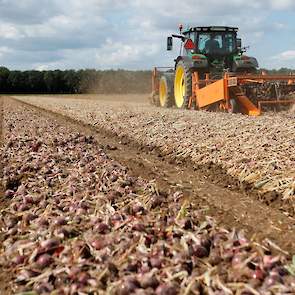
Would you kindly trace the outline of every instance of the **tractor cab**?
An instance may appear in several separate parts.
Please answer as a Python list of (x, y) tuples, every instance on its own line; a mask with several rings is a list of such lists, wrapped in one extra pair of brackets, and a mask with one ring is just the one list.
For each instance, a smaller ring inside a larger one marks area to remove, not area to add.
[(183, 31), (181, 26), (180, 29), (180, 35), (172, 35), (172, 37), (168, 37), (167, 44), (167, 50), (172, 50), (173, 44), (173, 38), (178, 38), (182, 40), (181, 52), (176, 61), (183, 59), (188, 62), (191, 60), (191, 67), (202, 70), (206, 72), (222, 72), (225, 70), (233, 72), (239, 71), (244, 72), (254, 72), (258, 67), (257, 59), (242, 55), (246, 50), (242, 46), (241, 39), (237, 37), (238, 28), (232, 27), (211, 26), (209, 27), (193, 27)]
[[(184, 37), (184, 50), (206, 55), (217, 55), (224, 56), (232, 54), (238, 54), (241, 50), (241, 40), (237, 38), (237, 28), (219, 27), (198, 27), (194, 28), (190, 28), (182, 33)], [(187, 47), (187, 42), (191, 45)]]

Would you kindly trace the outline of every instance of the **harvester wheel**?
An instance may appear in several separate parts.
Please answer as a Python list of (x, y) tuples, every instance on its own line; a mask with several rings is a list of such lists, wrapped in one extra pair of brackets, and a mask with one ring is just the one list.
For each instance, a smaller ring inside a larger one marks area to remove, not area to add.
[(177, 108), (180, 108), (187, 109), (189, 105), (189, 101), (192, 93), (192, 74), (190, 70), (185, 64), (182, 60), (180, 61), (179, 61), (176, 67), (174, 83), (174, 90), (175, 104)]
[(161, 107), (169, 108), (173, 106), (174, 105), (173, 88), (173, 80), (174, 76), (172, 75), (163, 75), (160, 80), (159, 87), (159, 103)]
[(229, 110), (229, 113), (238, 113), (239, 111), (239, 109), (237, 101), (234, 99), (230, 99), (230, 103), (231, 107)]
[(150, 104), (157, 106), (160, 106), (159, 101), (159, 95), (156, 93), (154, 92), (153, 91), (149, 97), (149, 100)]

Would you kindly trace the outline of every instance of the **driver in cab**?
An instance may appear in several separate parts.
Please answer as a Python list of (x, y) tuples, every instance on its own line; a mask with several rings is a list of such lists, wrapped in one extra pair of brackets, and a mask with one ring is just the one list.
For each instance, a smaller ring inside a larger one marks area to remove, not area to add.
[(216, 39), (215, 40), (216, 36), (215, 34), (211, 34), (210, 37), (210, 39), (206, 41), (205, 45), (205, 49), (206, 53), (210, 54), (214, 54), (218, 53), (220, 49), (220, 45), (219, 43)]

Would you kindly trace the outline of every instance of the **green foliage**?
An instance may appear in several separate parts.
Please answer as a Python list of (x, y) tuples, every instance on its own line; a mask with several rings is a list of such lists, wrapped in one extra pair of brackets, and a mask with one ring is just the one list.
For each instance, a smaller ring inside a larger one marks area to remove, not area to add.
[(62, 71), (58, 70), (50, 71), (10, 71), (4, 67), (0, 67), (0, 93), (15, 94), (21, 93), (26, 94), (36, 93), (37, 94), (65, 94), (88, 93), (96, 93), (103, 94), (110, 93), (115, 94), (138, 93), (146, 93), (150, 92), (151, 71), (145, 71), (109, 70), (104, 71), (89, 69), (76, 71), (74, 70), (68, 70)]
[(6, 90), (8, 87), (7, 82), (8, 76), (9, 78), (9, 73), (10, 73), (8, 69), (4, 67), (0, 67), (0, 84), (2, 89)]

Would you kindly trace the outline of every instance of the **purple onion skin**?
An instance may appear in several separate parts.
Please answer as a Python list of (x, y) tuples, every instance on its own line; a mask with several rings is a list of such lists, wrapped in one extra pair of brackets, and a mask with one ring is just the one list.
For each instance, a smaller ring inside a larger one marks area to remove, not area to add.
[(26, 204), (34, 204), (34, 200), (31, 196), (28, 196), (24, 197), (23, 201), (25, 205)]
[(53, 222), (56, 226), (60, 226), (65, 225), (67, 224), (66, 219), (63, 217), (57, 217)]
[(58, 239), (54, 238), (47, 240), (41, 242), (40, 245), (43, 250), (48, 251), (57, 247), (60, 245), (60, 241)]
[(92, 241), (91, 245), (94, 249), (99, 250), (103, 249), (104, 247), (105, 249), (106, 244), (104, 240), (100, 239), (101, 240), (96, 240)]
[(264, 281), (264, 286), (268, 288), (276, 284), (276, 283), (280, 283), (281, 281), (281, 280), (280, 276), (276, 275), (271, 275), (267, 277), (266, 277)]
[(145, 225), (141, 223), (136, 223), (138, 224), (134, 224), (132, 227), (133, 230), (136, 231), (140, 232), (144, 232), (146, 229)]
[(253, 274), (253, 279), (263, 280), (265, 277), (265, 273), (260, 269), (256, 269)]
[(5, 193), (5, 197), (8, 198), (12, 198), (14, 196), (15, 192), (12, 190), (6, 190)]
[(100, 223), (94, 226), (96, 227), (94, 228), (96, 232), (97, 231), (100, 234), (107, 234), (109, 232), (110, 228), (106, 223)]
[(26, 258), (27, 257), (23, 255), (19, 255), (17, 256), (13, 259), (13, 263), (16, 265), (20, 265), (24, 263)]
[(37, 294), (42, 294), (46, 293), (45, 294), (49, 293), (53, 291), (53, 286), (47, 283), (42, 283), (38, 285), (35, 290), (39, 293)]
[(90, 279), (90, 275), (87, 273), (83, 272), (79, 274), (78, 277), (78, 282), (83, 285), (86, 285), (89, 279)]
[(159, 285), (159, 281), (155, 276), (147, 275), (145, 276), (143, 276), (140, 281), (140, 284), (143, 289), (151, 288), (154, 289), (158, 287)]
[(50, 255), (46, 254), (42, 254), (44, 255), (39, 256), (36, 262), (36, 265), (41, 269), (43, 269), (47, 267), (53, 263), (53, 259)]
[(156, 295), (177, 295), (178, 293), (178, 291), (175, 286), (174, 286), (167, 284), (161, 284), (161, 286), (160, 284), (156, 290)]
[(38, 220), (38, 225), (42, 227), (46, 227), (50, 225), (49, 224), (48, 220), (42, 217)]
[(209, 256), (209, 252), (208, 251), (205, 247), (197, 245), (195, 246), (193, 246), (193, 255), (199, 258), (209, 257), (207, 256)]
[(143, 206), (139, 204), (135, 204), (134, 206), (133, 204), (132, 211), (132, 212), (134, 215), (139, 213), (143, 213), (145, 210)]
[(124, 282), (123, 282), (118, 289), (117, 292), (118, 295), (129, 295), (136, 291), (137, 287), (135, 283), (134, 285), (134, 282), (128, 280)]
[(32, 221), (37, 218), (37, 216), (33, 214), (29, 213), (25, 215), (23, 215), (23, 218), (24, 222), (28, 224)]
[(29, 209), (29, 208), (28, 204), (22, 203), (24, 204), (21, 204), (18, 208), (19, 211), (23, 212)]
[(160, 258), (158, 257), (153, 257), (150, 259), (150, 263), (152, 267), (157, 268), (161, 268), (162, 266), (162, 262)]

